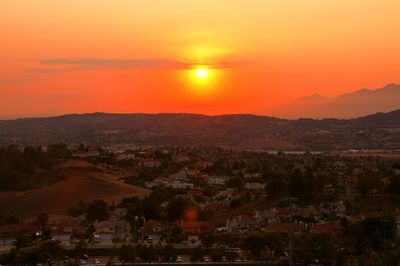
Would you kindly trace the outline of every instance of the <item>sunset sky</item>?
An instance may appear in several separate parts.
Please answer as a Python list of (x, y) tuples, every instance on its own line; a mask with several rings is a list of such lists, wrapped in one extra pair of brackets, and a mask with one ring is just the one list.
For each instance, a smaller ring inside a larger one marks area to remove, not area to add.
[(210, 114), (235, 113), (248, 113), (267, 114), (272, 108), (302, 96), (317, 93), (328, 96), (333, 96), (363, 88), (378, 88), (393, 82), (400, 82), (400, 0), (392, 0), (195, 0), (0, 0), (0, 118), (7, 118), (91, 112), (184, 112)]

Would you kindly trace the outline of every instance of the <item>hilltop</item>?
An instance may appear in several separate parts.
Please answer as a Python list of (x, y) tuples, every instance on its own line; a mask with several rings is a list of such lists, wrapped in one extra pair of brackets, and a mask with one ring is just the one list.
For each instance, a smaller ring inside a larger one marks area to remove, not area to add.
[(382, 113), (354, 119), (307, 119), (289, 120), (270, 117), (245, 114), (212, 116), (192, 114), (113, 114), (105, 113), (75, 114), (46, 118), (35, 118), (0, 121), (0, 144), (7, 145), (14, 143), (24, 145), (44, 145), (61, 142), (68, 144), (97, 144), (103, 146), (127, 143), (131, 144), (144, 145), (220, 146), (241, 149), (305, 150), (335, 150), (358, 149), (400, 149), (400, 141), (398, 134), (400, 127), (400, 110), (387, 113)]

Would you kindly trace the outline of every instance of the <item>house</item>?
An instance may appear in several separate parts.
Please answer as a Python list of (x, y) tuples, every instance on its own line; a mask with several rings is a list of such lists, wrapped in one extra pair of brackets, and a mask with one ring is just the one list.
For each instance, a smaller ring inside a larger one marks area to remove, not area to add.
[(76, 158), (82, 158), (80, 159), (89, 158), (95, 158), (100, 156), (102, 154), (99, 151), (95, 150), (88, 150), (90, 151), (82, 152), (74, 153), (72, 156)]
[(289, 209), (291, 208), (278, 208), (276, 209), (277, 213), (277, 217), (278, 216), (281, 223), (287, 223), (291, 222), (293, 214), (292, 210)]
[(337, 201), (339, 202), (323, 202), (320, 204), (319, 211), (320, 216), (327, 216), (334, 215), (338, 217), (344, 217), (346, 213), (346, 208), (343, 202), (341, 201)]
[(329, 233), (339, 236), (343, 235), (343, 228), (340, 224), (336, 223), (318, 223), (312, 227), (311, 232), (316, 233)]
[(353, 170), (353, 174), (356, 175), (358, 175), (364, 173), (363, 169), (361, 168), (354, 168)]
[(232, 219), (228, 219), (226, 222), (226, 226), (229, 232), (244, 232), (249, 230), (255, 226), (257, 225), (257, 219), (258, 218), (247, 215), (241, 215), (237, 216)]
[(121, 160), (133, 160), (137, 157), (136, 156), (134, 153), (128, 152), (123, 152), (125, 153), (121, 153), (117, 155), (118, 159)]
[(112, 211), (111, 215), (111, 219), (116, 220), (122, 220), (126, 217), (127, 213), (128, 210), (125, 208), (116, 208)]
[(144, 159), (141, 163), (142, 166), (148, 168), (157, 168), (162, 164), (158, 161), (153, 159)]
[(185, 170), (181, 170), (176, 173), (169, 176), (170, 179), (177, 180), (185, 182), (189, 181), (187, 173)]
[(207, 161), (200, 161), (196, 163), (196, 168), (202, 170), (206, 169), (213, 166), (214, 164), (213, 162)]
[(291, 232), (294, 234), (300, 234), (303, 228), (302, 224), (298, 223), (275, 223), (273, 224), (268, 224), (265, 229), (267, 230), (265, 231), (270, 233), (275, 232), (280, 232), (290, 234)]
[(52, 240), (56, 240), (61, 241), (68, 242), (72, 240), (74, 236), (83, 234), (84, 233), (86, 228), (82, 225), (80, 220), (72, 218), (66, 218), (58, 221), (55, 225), (51, 226), (50, 225), (51, 230)]
[(259, 223), (259, 224), (264, 222), (269, 224), (273, 223), (277, 223), (280, 221), (278, 216), (277, 213), (276, 209), (272, 208), (272, 209), (261, 211), (257, 211), (255, 215), (256, 220), (257, 218), (257, 223)]
[(126, 239), (130, 237), (130, 225), (127, 221), (121, 220), (107, 220), (109, 221), (97, 222), (94, 224), (95, 228), (95, 241), (98, 242), (107, 241), (111, 241), (115, 239), (119, 239), (121, 240)]
[(1, 226), (0, 227), (0, 246), (13, 245), (19, 236), (28, 235), (32, 235), (36, 233), (37, 227), (32, 224), (26, 223), (22, 223), (20, 224), (8, 224)]
[(147, 220), (143, 226), (140, 231), (141, 240), (146, 242), (150, 244), (154, 244), (159, 242), (162, 241), (163, 236), (166, 230), (166, 227), (162, 225), (159, 221), (153, 220)]
[(226, 176), (210, 176), (207, 181), (208, 184), (213, 185), (225, 185), (228, 179)]
[(201, 237), (214, 232), (215, 231), (215, 227), (213, 223), (206, 221), (192, 221), (190, 222), (186, 222), (182, 223), (182, 232), (188, 245), (197, 245), (201, 244)]
[(243, 177), (247, 179), (256, 178), (261, 178), (263, 176), (262, 173), (258, 172), (251, 172), (249, 173), (244, 173)]
[(201, 236), (209, 234), (214, 232), (215, 228), (214, 224), (210, 222), (206, 221), (189, 221), (191, 222), (186, 222), (182, 223), (182, 233), (185, 235), (197, 235)]
[(183, 182), (185, 181), (177, 180), (173, 179), (164, 177), (160, 177), (153, 180), (154, 181), (149, 181), (145, 182), (145, 187), (150, 188), (152, 188), (164, 185), (164, 186), (173, 188), (178, 189), (193, 189), (194, 186), (193, 183)]
[(266, 186), (266, 183), (253, 182), (249, 182), (245, 184), (245, 189), (248, 190), (264, 190)]
[(190, 162), (191, 160), (189, 156), (185, 155), (176, 155), (174, 156), (173, 157), (173, 161), (177, 163), (183, 163)]

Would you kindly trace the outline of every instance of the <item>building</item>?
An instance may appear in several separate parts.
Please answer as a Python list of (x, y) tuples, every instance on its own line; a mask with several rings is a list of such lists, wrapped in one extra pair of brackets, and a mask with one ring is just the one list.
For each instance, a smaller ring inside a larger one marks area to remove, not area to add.
[(194, 187), (195, 186), (191, 183), (186, 182), (169, 178), (163, 177), (159, 177), (151, 181), (149, 181), (145, 182), (145, 187), (150, 188), (152, 188), (160, 186), (164, 186), (173, 188), (178, 189), (193, 189)]
[(19, 224), (8, 224), (1, 226), (0, 227), (0, 246), (13, 245), (16, 241), (19, 236), (30, 235), (34, 235), (37, 231), (37, 227), (32, 224), (26, 223), (23, 223)]
[(160, 167), (161, 163), (159, 161), (151, 159), (144, 159), (141, 163), (142, 166), (148, 168), (156, 168)]
[(54, 240), (68, 242), (72, 240), (74, 236), (76, 236), (80, 235), (84, 233), (86, 228), (82, 225), (80, 220), (72, 218), (66, 218), (58, 221), (55, 225), (51, 226), (50, 225), (52, 238)]
[(228, 179), (226, 176), (210, 176), (207, 181), (208, 184), (213, 185), (225, 185)]
[(249, 182), (245, 184), (245, 189), (248, 190), (264, 190), (266, 186), (266, 183), (253, 182)]
[(226, 221), (226, 227), (229, 232), (244, 232), (249, 230), (257, 225), (258, 221), (256, 217), (254, 217), (247, 215), (240, 215)]
[(97, 222), (95, 224), (95, 241), (97, 242), (108, 241), (112, 241), (116, 239), (123, 240), (128, 239), (130, 236), (130, 225), (127, 221), (123, 220), (107, 220), (109, 221)]
[(150, 244), (154, 244), (159, 242), (162, 241), (164, 233), (165, 233), (166, 229), (166, 227), (161, 224), (161, 222), (154, 220), (147, 220), (144, 225), (140, 231), (141, 240), (145, 242)]
[(316, 233), (329, 233), (333, 234), (337, 236), (342, 236), (343, 234), (343, 228), (340, 224), (336, 223), (318, 223), (312, 227), (311, 232)]
[(291, 232), (294, 234), (300, 234), (303, 228), (301, 224), (297, 223), (275, 223), (273, 224), (268, 224), (265, 229), (267, 230), (265, 231), (270, 233), (275, 232), (280, 232), (290, 234)]

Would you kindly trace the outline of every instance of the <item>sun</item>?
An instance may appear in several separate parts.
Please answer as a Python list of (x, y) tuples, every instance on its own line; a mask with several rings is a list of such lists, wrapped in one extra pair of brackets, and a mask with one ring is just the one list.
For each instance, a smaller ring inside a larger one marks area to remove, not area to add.
[(199, 68), (195, 70), (195, 76), (199, 79), (205, 79), (209, 76), (209, 72), (208, 69), (204, 68)]
[(186, 80), (189, 82), (187, 87), (190, 92), (198, 97), (202, 97), (214, 95), (217, 93), (220, 76), (218, 70), (208, 65), (196, 65), (189, 68), (185, 71)]

